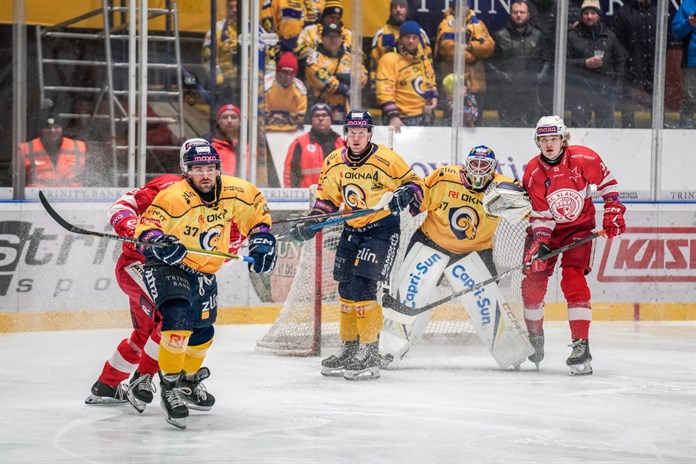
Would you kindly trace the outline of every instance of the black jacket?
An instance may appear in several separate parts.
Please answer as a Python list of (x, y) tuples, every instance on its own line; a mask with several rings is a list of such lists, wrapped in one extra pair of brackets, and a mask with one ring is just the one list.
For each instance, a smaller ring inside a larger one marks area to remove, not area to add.
[(494, 54), (488, 64), (491, 71), (491, 78), (501, 83), (513, 85), (518, 92), (521, 87), (531, 84), (535, 85), (544, 80), (547, 75), (549, 67), (549, 59), (543, 40), (541, 31), (533, 27), (528, 23), (524, 31), (519, 32), (509, 20), (507, 25), (502, 29), (494, 33), (495, 47)]
[(613, 30), (621, 44), (627, 52), (626, 71), (626, 81), (631, 84), (643, 86), (648, 92), (652, 92), (655, 53), (656, 9), (650, 3), (640, 4), (635, 0), (625, 0), (623, 6), (614, 14)]

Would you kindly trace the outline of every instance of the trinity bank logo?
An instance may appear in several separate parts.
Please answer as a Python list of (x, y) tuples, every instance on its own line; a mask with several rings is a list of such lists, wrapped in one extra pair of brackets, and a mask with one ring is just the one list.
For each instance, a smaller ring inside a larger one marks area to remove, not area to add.
[(597, 279), (602, 282), (696, 282), (696, 227), (677, 227), (653, 228), (628, 228), (625, 233), (608, 241), (604, 248)]

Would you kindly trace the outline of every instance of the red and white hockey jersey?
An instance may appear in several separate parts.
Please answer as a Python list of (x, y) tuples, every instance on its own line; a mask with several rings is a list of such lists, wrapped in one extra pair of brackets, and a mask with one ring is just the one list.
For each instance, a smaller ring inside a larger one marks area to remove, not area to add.
[(553, 166), (543, 160), (541, 154), (532, 159), (525, 169), (523, 180), (523, 185), (529, 194), (533, 209), (530, 216), (530, 224), (533, 230), (534, 236), (544, 236), (549, 237), (554, 230), (559, 229), (576, 228), (584, 226), (594, 228), (595, 210), (591, 195), (591, 185), (596, 185), (598, 193), (605, 201), (609, 199), (618, 200), (618, 183), (595, 151), (585, 146), (574, 145), (566, 147), (560, 162)]

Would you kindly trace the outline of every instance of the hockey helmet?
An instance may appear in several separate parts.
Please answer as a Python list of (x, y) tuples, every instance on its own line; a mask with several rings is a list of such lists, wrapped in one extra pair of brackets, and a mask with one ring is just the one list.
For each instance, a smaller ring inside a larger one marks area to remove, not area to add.
[(192, 166), (201, 165), (207, 165), (212, 164), (216, 165), (216, 169), (219, 170), (221, 164), (220, 157), (216, 149), (211, 145), (192, 145), (185, 153), (182, 159), (183, 170), (184, 174), (187, 174)]
[(556, 115), (549, 116), (544, 116), (540, 118), (536, 125), (534, 137), (534, 141), (539, 147), (539, 138), (544, 136), (555, 135), (560, 135), (564, 145), (567, 145), (570, 135), (562, 118)]
[(210, 142), (202, 138), (193, 138), (185, 141), (181, 146), (179, 155), (181, 171), (185, 173), (187, 171), (186, 167), (184, 163), (184, 157), (189, 149), (194, 146), (201, 145), (210, 145)]
[(345, 118), (344, 122), (343, 131), (345, 137), (349, 128), (367, 128), (369, 133), (371, 133), (374, 126), (374, 123), (371, 114), (366, 110), (358, 109), (349, 111)]
[(481, 190), (485, 188), (492, 179), (497, 165), (495, 154), (492, 149), (484, 145), (480, 145), (471, 149), (464, 163), (466, 174), (466, 179), (475, 190)]

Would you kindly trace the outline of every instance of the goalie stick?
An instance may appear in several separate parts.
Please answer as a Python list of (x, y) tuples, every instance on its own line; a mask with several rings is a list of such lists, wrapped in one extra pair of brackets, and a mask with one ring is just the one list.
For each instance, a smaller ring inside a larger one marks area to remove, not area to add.
[[(531, 266), (531, 261), (502, 272), (490, 278), (480, 282), (420, 308), (413, 308), (402, 303), (385, 291), (382, 297), (382, 305), (408, 316), (415, 316), (434, 308), (468, 293), (475, 291), (492, 283), (497, 282), (506, 276), (514, 272), (522, 270)], [(594, 233), (576, 242), (566, 245), (538, 258), (541, 260), (547, 260), (562, 253), (591, 241), (600, 236), (605, 236), (604, 230)]]
[[(76, 234), (93, 236), (113, 240), (151, 247), (166, 247), (171, 245), (161, 243), (141, 240), (134, 237), (123, 237), (118, 235), (94, 231), (90, 231), (76, 226), (70, 223), (60, 216), (50, 204), (41, 190), (39, 192), (39, 198), (42, 205), (48, 214), (60, 225), (67, 230)], [(187, 246), (187, 251), (195, 254), (216, 256), (235, 260), (239, 260), (253, 264), (254, 260), (252, 257), (226, 253), (218, 251), (189, 248)]]

